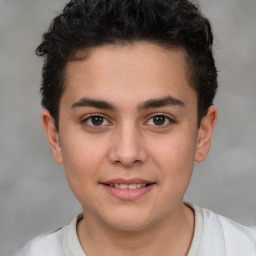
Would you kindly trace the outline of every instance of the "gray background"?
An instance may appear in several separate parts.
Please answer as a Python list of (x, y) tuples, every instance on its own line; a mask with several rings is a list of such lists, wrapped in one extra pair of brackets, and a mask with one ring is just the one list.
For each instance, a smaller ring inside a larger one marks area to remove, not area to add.
[[(66, 1), (56, 0), (0, 0), (0, 144), (0, 256), (10, 255), (27, 241), (36, 235), (43, 232), (53, 230), (68, 223), (76, 212), (80, 212), (80, 207), (71, 192), (67, 184), (62, 166), (57, 166), (53, 161), (41, 127), (40, 118), (40, 103), (39, 89), (42, 61), (34, 55), (34, 50), (39, 43), (43, 31), (48, 27), (50, 19), (63, 7)], [(211, 151), (207, 160), (201, 164), (196, 164), (191, 184), (186, 196), (186, 200), (199, 204), (244, 224), (256, 224), (256, 113), (256, 29), (256, 0), (201, 0), (202, 9), (212, 22), (216, 40), (214, 48), (219, 74), (220, 88), (215, 102), (219, 110), (219, 119), (214, 133)]]

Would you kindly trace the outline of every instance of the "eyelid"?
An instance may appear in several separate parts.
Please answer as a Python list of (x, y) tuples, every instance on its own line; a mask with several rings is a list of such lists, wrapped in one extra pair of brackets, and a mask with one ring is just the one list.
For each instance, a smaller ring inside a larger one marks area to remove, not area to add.
[[(103, 114), (97, 113), (93, 113), (85, 116), (81, 119), (81, 123), (90, 127), (94, 129), (99, 129), (106, 126), (111, 125), (112, 123), (112, 122), (108, 120), (110, 119)], [(169, 123), (164, 125), (149, 125), (151, 126), (159, 128), (159, 129), (164, 128), (172, 124), (176, 123), (176, 122), (173, 117), (168, 114), (162, 113), (155, 113), (148, 116), (146, 122), (143, 123), (146, 124), (153, 118), (158, 116), (162, 116), (166, 118), (167, 119)], [(87, 121), (93, 117), (101, 117), (105, 120), (103, 121), (107, 121), (107, 124), (99, 125), (99, 126), (88, 124)]]
[(173, 117), (172, 118), (169, 114), (161, 113), (155, 113), (153, 114), (152, 114), (148, 117), (146, 122), (144, 123), (150, 122), (148, 121), (155, 117), (160, 116), (162, 116), (166, 118), (169, 122), (169, 124), (165, 125), (150, 125), (158, 128), (160, 128), (158, 129), (164, 128), (170, 125), (171, 124), (177, 123), (176, 122)]
[[(107, 125), (111, 124), (111, 123), (108, 118), (104, 115), (99, 113), (92, 113), (94, 114), (89, 114), (85, 116), (81, 119), (81, 123), (83, 124), (87, 124), (87, 126), (91, 127), (95, 129), (98, 129)], [(98, 126), (88, 124), (87, 122), (90, 118), (92, 118), (93, 117), (102, 117), (106, 122), (107, 120), (108, 124), (106, 124)]]

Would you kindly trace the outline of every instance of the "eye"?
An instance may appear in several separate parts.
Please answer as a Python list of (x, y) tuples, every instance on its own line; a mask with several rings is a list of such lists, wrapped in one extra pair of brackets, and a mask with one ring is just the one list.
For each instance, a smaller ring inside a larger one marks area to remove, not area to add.
[(89, 126), (98, 127), (106, 125), (110, 124), (109, 123), (105, 117), (98, 115), (92, 115), (88, 117), (83, 120), (82, 123), (84, 123), (88, 125)]
[(157, 114), (159, 115), (152, 116), (146, 123), (147, 125), (156, 126), (164, 127), (169, 125), (170, 124), (175, 122), (168, 116), (161, 114)]

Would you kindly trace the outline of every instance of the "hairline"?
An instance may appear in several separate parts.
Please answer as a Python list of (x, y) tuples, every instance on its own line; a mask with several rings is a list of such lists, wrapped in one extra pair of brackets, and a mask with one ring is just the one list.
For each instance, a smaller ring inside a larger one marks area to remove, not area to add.
[(193, 64), (192, 57), (188, 53), (188, 52), (184, 46), (180, 44), (176, 44), (171, 42), (170, 43), (151, 40), (145, 40), (116, 40), (113, 42), (108, 42), (104, 43), (91, 47), (81, 47), (80, 49), (76, 49), (65, 59), (65, 63), (61, 72), (62, 76), (61, 83), (61, 89), (60, 94), (58, 100), (56, 111), (56, 121), (54, 117), (54, 122), (57, 129), (59, 128), (59, 117), (61, 98), (64, 93), (67, 86), (66, 82), (67, 78), (67, 72), (68, 64), (75, 61), (85, 61), (89, 59), (94, 49), (109, 45), (110, 46), (115, 46), (115, 45), (123, 47), (134, 45), (138, 43), (142, 43), (151, 44), (161, 47), (166, 50), (173, 50), (182, 51), (186, 65), (185, 67), (186, 75), (188, 82), (189, 86), (193, 89), (196, 94), (197, 101), (197, 115), (198, 127), (202, 118), (203, 117), (199, 117), (199, 111), (198, 107), (199, 99), (199, 93), (196, 89), (195, 81), (193, 81), (194, 74), (193, 73)]

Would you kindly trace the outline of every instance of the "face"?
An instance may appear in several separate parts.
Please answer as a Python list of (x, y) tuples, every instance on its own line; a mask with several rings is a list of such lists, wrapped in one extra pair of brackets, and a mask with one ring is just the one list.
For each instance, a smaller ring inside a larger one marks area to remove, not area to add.
[(65, 89), (60, 102), (59, 125), (59, 134), (55, 128), (52, 119), (46, 109), (42, 115), (44, 128), (56, 162), (60, 164), (64, 163), (68, 181), (73, 192), (81, 204), (87, 219), (105, 224), (113, 228), (124, 230), (135, 230), (142, 229), (171, 217), (174, 212), (182, 209), (183, 196), (189, 183), (192, 172), (194, 161), (202, 161), (208, 152), (210, 137), (216, 114), (214, 109), (209, 117), (202, 121), (201, 127), (197, 127), (197, 100), (195, 92), (188, 83), (187, 72), (184, 52), (180, 50), (168, 50), (156, 45), (147, 43), (138, 43), (127, 46), (109, 45), (93, 49), (88, 59), (69, 63), (66, 72)]

